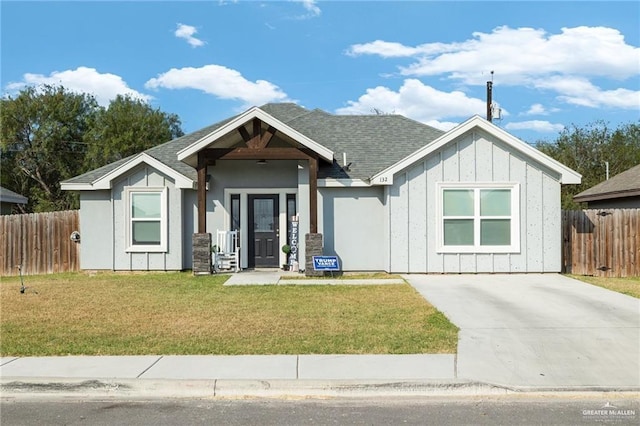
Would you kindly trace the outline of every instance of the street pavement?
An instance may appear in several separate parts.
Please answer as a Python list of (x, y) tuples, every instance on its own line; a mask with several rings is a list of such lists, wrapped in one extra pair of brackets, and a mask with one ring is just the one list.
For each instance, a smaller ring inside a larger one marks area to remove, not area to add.
[[(460, 329), (458, 354), (358, 355), (301, 355), (177, 356), (159, 355), (135, 356), (4, 357), (0, 359), (0, 389), (2, 397), (35, 395), (152, 396), (326, 396), (492, 394), (527, 391), (640, 391), (640, 301), (555, 274), (529, 274), (525, 275), (408, 275), (404, 277), (416, 290), (440, 310)], [(247, 285), (250, 280), (264, 284), (284, 284), (271, 272), (260, 271), (254, 274), (243, 272), (232, 277), (231, 285)], [(338, 281), (329, 280), (325, 283), (336, 285)]]

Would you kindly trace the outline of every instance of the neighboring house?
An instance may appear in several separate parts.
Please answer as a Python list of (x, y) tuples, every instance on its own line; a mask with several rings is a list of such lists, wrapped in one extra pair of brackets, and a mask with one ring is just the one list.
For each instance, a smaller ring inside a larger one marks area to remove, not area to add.
[(81, 268), (86, 269), (134, 270), (177, 270), (193, 268), (195, 234), (215, 233), (219, 230), (240, 229), (241, 267), (278, 267), (286, 259), (280, 249), (286, 243), (292, 215), (299, 215), (299, 259), (305, 259), (305, 233), (322, 233), (325, 255), (337, 255), (344, 271), (382, 271), (407, 273), (558, 272), (561, 268), (561, 184), (579, 184), (582, 176), (477, 115), (446, 133), (399, 115), (341, 116), (285, 103), (255, 107), (221, 122), (61, 183), (64, 190), (80, 191), (81, 240)]
[(574, 202), (587, 203), (587, 208), (592, 209), (621, 208), (640, 208), (640, 164), (639, 164), (600, 183), (574, 196)]
[(0, 187), (0, 214), (4, 215), (14, 213), (17, 205), (24, 205), (28, 203), (28, 198), (21, 195), (5, 188)]

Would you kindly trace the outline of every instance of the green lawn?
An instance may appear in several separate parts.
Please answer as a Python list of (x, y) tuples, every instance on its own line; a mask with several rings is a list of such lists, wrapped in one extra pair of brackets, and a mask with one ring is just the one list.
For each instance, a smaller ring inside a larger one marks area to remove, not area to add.
[(255, 286), (222, 287), (228, 276), (218, 275), (194, 277), (189, 273), (141, 273), (135, 274), (103, 273), (93, 274), (80, 273), (24, 277), (27, 292), (21, 295), (19, 277), (3, 278), (0, 284), (0, 356), (100, 355), (183, 354), (352, 354), (455, 353), (458, 329), (430, 305), (408, 284), (372, 286)]
[(640, 298), (640, 277), (617, 278), (597, 277), (589, 276), (569, 275), (570, 277), (595, 285), (606, 288), (610, 290), (625, 294), (633, 297)]

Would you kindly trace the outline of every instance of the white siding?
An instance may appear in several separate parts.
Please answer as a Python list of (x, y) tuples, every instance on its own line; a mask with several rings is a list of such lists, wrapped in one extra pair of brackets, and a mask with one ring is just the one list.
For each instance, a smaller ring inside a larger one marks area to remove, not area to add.
[(409, 200), (408, 187), (406, 176), (406, 172), (394, 178), (394, 184), (390, 189), (389, 193), (390, 215), (389, 237), (391, 244), (391, 249), (390, 268), (394, 271), (409, 271), (408, 254), (409, 249), (408, 242), (409, 237), (408, 232), (409, 213), (408, 204)]
[[(508, 145), (480, 130), (467, 133), (394, 176), (394, 183), (388, 190), (390, 261), (390, 272), (440, 273), (559, 272), (561, 261), (560, 212), (560, 189), (559, 176), (542, 165), (509, 150)], [(438, 253), (438, 213), (436, 209), (436, 182), (518, 182), (520, 186), (520, 251), (516, 253)]]
[(408, 204), (407, 209), (410, 216), (408, 223), (408, 264), (409, 270), (425, 270), (427, 257), (426, 246), (424, 243), (427, 237), (427, 230), (426, 226), (427, 214), (426, 192), (427, 184), (424, 163), (422, 162), (407, 171), (408, 179)]

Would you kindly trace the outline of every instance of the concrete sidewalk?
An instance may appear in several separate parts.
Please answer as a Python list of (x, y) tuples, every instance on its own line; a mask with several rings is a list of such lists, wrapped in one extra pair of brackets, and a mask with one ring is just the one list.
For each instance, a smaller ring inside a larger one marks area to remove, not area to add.
[(224, 286), (259, 285), (373, 285), (396, 284), (403, 284), (407, 282), (401, 278), (365, 279), (341, 278), (331, 278), (327, 277), (315, 279), (306, 278), (301, 274), (293, 272), (287, 272), (273, 269), (259, 269), (257, 270), (246, 271), (231, 274), (229, 279), (224, 284)]
[(446, 380), (455, 378), (455, 354), (411, 355), (255, 355), (221, 356), (198, 355), (188, 356), (84, 356), (1, 358), (0, 376), (4, 382), (9, 378), (72, 378), (113, 379), (201, 379), (210, 380), (221, 379), (246, 380)]
[(103, 397), (108, 396), (131, 397), (281, 397), (291, 395), (301, 396), (426, 395), (433, 395), (493, 393), (504, 394), (507, 390), (492, 386), (456, 379), (455, 374), (455, 354), (419, 355), (254, 355), (232, 356), (88, 356), (5, 358), (0, 359), (0, 388), (2, 397), (59, 397), (84, 396)]

